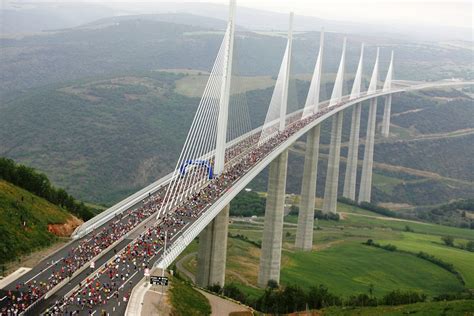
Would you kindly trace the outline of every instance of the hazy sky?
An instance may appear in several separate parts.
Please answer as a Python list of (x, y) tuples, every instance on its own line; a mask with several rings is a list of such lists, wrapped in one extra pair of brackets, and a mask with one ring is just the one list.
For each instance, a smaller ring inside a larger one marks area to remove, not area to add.
[[(409, 24), (414, 23), (420, 23), (466, 27), (472, 28), (473, 24), (473, 6), (471, 0), (237, 0), (239, 6), (243, 6), (281, 12), (288, 12), (292, 10), (297, 14), (315, 16), (335, 20), (356, 21), (383, 22), (387, 23), (394, 22)], [(137, 2), (151, 2), (155, 3), (164, 2), (209, 2), (227, 4), (229, 0), (137, 0)], [(135, 2), (128, 0), (84, 0), (84, 1), (97, 3), (110, 2)], [(75, 0), (63, 0), (60, 2), (71, 1)]]

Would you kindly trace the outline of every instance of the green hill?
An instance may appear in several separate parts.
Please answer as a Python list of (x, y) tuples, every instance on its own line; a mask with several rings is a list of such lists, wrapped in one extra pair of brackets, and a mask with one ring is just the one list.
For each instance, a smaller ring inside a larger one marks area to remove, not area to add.
[(67, 223), (73, 226), (78, 224), (79, 221), (73, 217), (70, 213), (59, 207), (29, 192), (3, 180), (0, 180), (0, 264), (4, 264), (17, 258), (22, 255), (30, 253), (50, 245), (57, 241), (58, 237), (50, 231), (60, 227), (50, 226), (55, 225), (61, 226)]

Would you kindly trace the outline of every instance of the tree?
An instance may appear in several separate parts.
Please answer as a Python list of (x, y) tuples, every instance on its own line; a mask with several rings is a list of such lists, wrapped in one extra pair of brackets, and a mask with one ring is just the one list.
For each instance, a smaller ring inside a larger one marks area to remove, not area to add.
[(267, 283), (267, 287), (270, 289), (278, 289), (279, 287), (278, 282), (276, 280), (270, 279)]
[(470, 241), (468, 242), (467, 243), (465, 249), (466, 247), (466, 250), (473, 252), (474, 252), (474, 241)]
[(445, 243), (445, 245), (452, 247), (454, 246), (454, 238), (451, 236), (444, 236), (440, 239)]

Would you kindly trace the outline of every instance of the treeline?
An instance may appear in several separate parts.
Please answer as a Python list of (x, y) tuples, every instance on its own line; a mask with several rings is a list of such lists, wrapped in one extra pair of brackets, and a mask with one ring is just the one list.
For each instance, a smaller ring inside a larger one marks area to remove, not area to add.
[(467, 212), (474, 212), (474, 199), (463, 199), (432, 208), (420, 208), (416, 210), (416, 217), (423, 220), (439, 224), (457, 227), (462, 228), (474, 229), (474, 220), (468, 216)]
[(249, 192), (243, 191), (234, 198), (230, 204), (230, 215), (233, 216), (251, 217), (251, 216), (255, 215), (257, 216), (265, 214), (265, 207), (266, 199), (255, 192)]
[[(315, 209), (314, 213), (314, 217), (315, 219), (324, 220), (330, 220), (339, 221), (340, 219), (339, 215), (335, 213), (329, 212), (330, 213), (325, 213), (321, 210)], [(295, 216), (299, 215), (299, 207), (294, 205), (293, 204), (290, 208), (290, 212), (289, 215), (293, 215)]]
[(34, 169), (20, 164), (16, 164), (13, 160), (4, 157), (0, 157), (0, 178), (45, 199), (50, 202), (67, 210), (83, 220), (87, 220), (91, 218), (95, 215), (93, 209), (89, 208), (82, 202), (76, 200), (63, 189), (54, 187), (50, 182), (46, 175), (38, 172)]
[[(362, 293), (344, 298), (336, 294), (330, 292), (325, 285), (313, 286), (306, 290), (296, 285), (288, 285), (284, 287), (280, 287), (275, 281), (270, 280), (267, 287), (262, 295), (257, 298), (251, 298), (243, 292), (233, 283), (225, 285), (223, 288), (218, 285), (209, 286), (208, 290), (231, 298), (241, 302), (261, 312), (278, 315), (291, 313), (299, 311), (319, 309), (334, 306), (357, 307), (386, 305), (393, 306), (427, 301), (427, 295), (421, 292), (415, 291), (409, 291), (395, 290), (388, 293), (379, 298), (373, 295), (374, 288), (372, 284), (368, 288), (368, 293)], [(445, 294), (434, 298), (434, 300), (451, 300), (463, 298), (468, 294), (453, 295), (449, 294)]]

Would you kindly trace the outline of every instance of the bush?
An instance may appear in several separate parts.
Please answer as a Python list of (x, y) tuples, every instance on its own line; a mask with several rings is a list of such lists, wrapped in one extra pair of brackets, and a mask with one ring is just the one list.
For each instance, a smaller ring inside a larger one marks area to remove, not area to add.
[(445, 245), (452, 247), (454, 246), (454, 238), (450, 236), (444, 236), (440, 239), (445, 243)]
[(314, 214), (314, 218), (316, 219), (325, 220), (330, 220), (339, 221), (339, 219), (340, 219), (338, 214), (329, 212), (330, 213), (324, 213), (320, 210), (315, 210)]
[(395, 245), (389, 244), (385, 245), (381, 245), (377, 243), (375, 243), (372, 239), (368, 239), (365, 243), (363, 243), (364, 245), (371, 246), (378, 248), (384, 249), (385, 250), (392, 251), (392, 252), (397, 250), (397, 248)]
[(403, 292), (399, 290), (395, 290), (386, 294), (381, 300), (381, 304), (386, 305), (396, 305), (411, 304), (419, 302), (422, 302), (426, 301), (427, 296), (425, 294), (412, 291), (407, 291)]
[(246, 236), (241, 234), (238, 234), (234, 235), (230, 233), (228, 233), (228, 236), (231, 238), (233, 238), (241, 240), (251, 244), (259, 248), (261, 248), (261, 241), (255, 241), (250, 239)]
[(370, 297), (366, 294), (365, 293), (357, 295), (351, 296), (350, 296), (345, 303), (345, 305), (354, 306), (363, 306), (361, 307), (368, 306), (377, 306), (378, 304), (377, 299), (375, 298)]
[(232, 284), (225, 285), (223, 289), (223, 293), (225, 296), (244, 303), (247, 304), (248, 299), (245, 293), (242, 292), (235, 284), (231, 283)]

